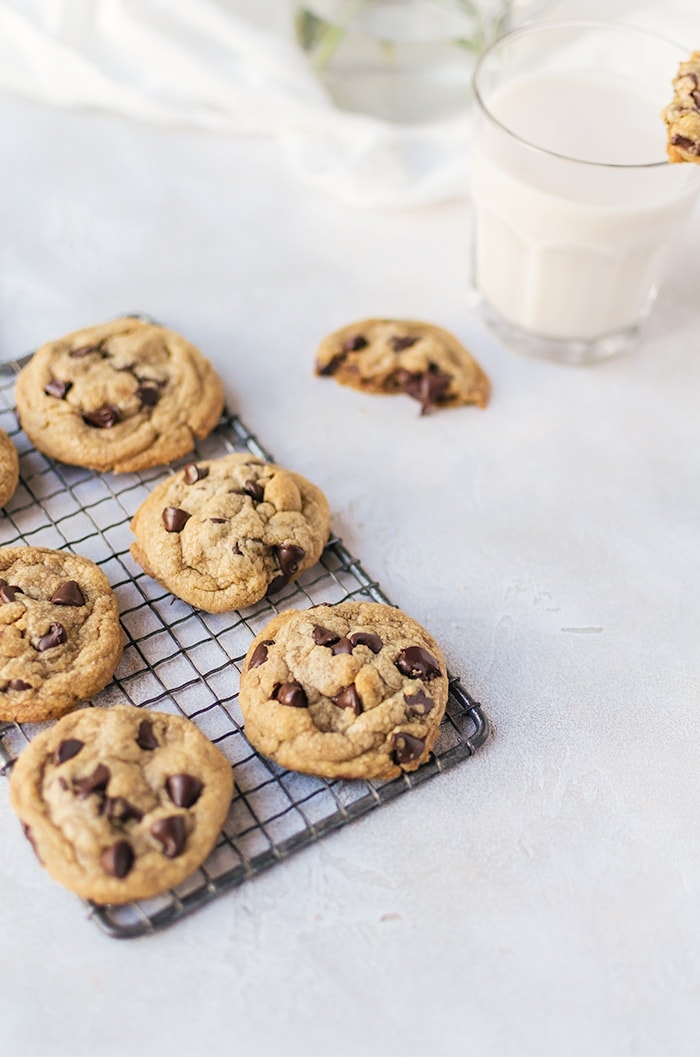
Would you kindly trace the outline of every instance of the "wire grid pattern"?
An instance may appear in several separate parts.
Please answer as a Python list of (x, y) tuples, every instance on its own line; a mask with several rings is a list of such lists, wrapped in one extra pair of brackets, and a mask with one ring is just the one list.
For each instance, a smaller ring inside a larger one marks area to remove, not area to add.
[[(91, 559), (105, 572), (117, 597), (126, 642), (122, 659), (113, 680), (92, 702), (96, 707), (124, 703), (187, 716), (222, 750), (234, 768), (235, 792), (228, 818), (215, 848), (201, 868), (180, 885), (158, 897), (122, 906), (99, 907), (88, 904), (90, 916), (108, 935), (130, 938), (157, 931), (319, 838), (471, 755), (489, 737), (488, 719), (457, 678), (451, 676), (448, 708), (431, 759), (417, 771), (389, 781), (330, 781), (287, 771), (256, 753), (246, 740), (237, 699), (240, 671), (250, 643), (276, 612), (355, 598), (392, 604), (337, 537), (331, 539), (318, 564), (273, 596), (243, 610), (217, 615), (191, 609), (143, 573), (129, 553), (131, 517), (158, 480), (187, 462), (244, 450), (273, 462), (272, 457), (236, 416), (226, 413), (212, 434), (172, 468), (158, 468), (134, 474), (103, 474), (54, 462), (35, 450), (18, 425), (14, 410), (14, 379), (27, 358), (0, 365), (0, 427), (11, 436), (20, 454), (20, 483), (0, 522), (0, 546), (27, 545), (69, 550)], [(6, 772), (32, 736), (49, 724), (0, 723), (0, 773)]]

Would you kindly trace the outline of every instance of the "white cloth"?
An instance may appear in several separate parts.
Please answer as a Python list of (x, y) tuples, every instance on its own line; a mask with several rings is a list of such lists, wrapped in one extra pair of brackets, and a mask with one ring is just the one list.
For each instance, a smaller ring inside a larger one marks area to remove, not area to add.
[[(224, 134), (271, 136), (283, 142), (294, 169), (303, 180), (351, 205), (410, 207), (467, 195), (469, 113), (427, 125), (402, 126), (335, 108), (308, 67), (290, 32), (291, 2), (281, 0), (247, 0), (0, 0), (0, 88), (34, 100), (62, 107), (96, 108), (134, 119), (171, 125), (184, 124)], [(684, 33), (683, 17), (692, 17), (695, 0), (678, 0), (656, 12), (618, 0), (618, 10), (626, 18)], [(576, 3), (520, 3), (514, 0), (515, 19), (522, 21), (533, 15), (551, 17), (575, 13)], [(587, 0), (585, 11), (596, 16), (614, 11), (608, 1), (597, 11), (596, 0)]]

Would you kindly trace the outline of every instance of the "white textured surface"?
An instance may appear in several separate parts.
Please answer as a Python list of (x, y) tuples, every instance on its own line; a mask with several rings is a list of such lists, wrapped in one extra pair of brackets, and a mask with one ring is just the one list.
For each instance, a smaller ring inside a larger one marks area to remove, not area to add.
[[(583, 371), (514, 357), (479, 328), (466, 307), (468, 208), (464, 203), (410, 212), (353, 212), (294, 183), (275, 144), (132, 126), (117, 119), (59, 112), (7, 99), (0, 102), (4, 163), (0, 176), (0, 356), (7, 359), (67, 330), (127, 310), (144, 309), (181, 330), (211, 357), (226, 379), (229, 399), (278, 459), (313, 478), (329, 495), (336, 529), (397, 602), (428, 626), (495, 722), (496, 737), (479, 756), (287, 862), (157, 937), (122, 943), (101, 936), (76, 898), (56, 887), (38, 867), (0, 787), (0, 1034), (12, 1057), (225, 1054), (353, 1057), (389, 1053), (443, 1057), (696, 1057), (700, 1037), (698, 767), (698, 405), (700, 400), (698, 215), (679, 248), (668, 284), (636, 354)], [(421, 419), (410, 400), (365, 397), (312, 376), (314, 346), (326, 330), (373, 313), (431, 318), (469, 341), (494, 382), (488, 410), (464, 409)]]

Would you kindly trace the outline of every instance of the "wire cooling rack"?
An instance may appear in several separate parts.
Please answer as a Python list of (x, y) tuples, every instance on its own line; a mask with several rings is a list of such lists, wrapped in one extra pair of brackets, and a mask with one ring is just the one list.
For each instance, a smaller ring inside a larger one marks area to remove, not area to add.
[[(98, 907), (88, 903), (90, 917), (111, 937), (133, 937), (155, 932), (331, 832), (473, 754), (489, 736), (489, 719), (456, 677), (451, 676), (448, 708), (431, 758), (415, 772), (389, 781), (329, 781), (287, 771), (256, 753), (246, 741), (238, 701), (239, 674), (250, 642), (276, 612), (354, 598), (392, 604), (338, 537), (330, 540), (319, 563), (277, 594), (243, 610), (219, 615), (193, 610), (144, 574), (129, 554), (131, 517), (147, 494), (171, 469), (158, 468), (134, 474), (101, 474), (55, 462), (36, 451), (18, 426), (14, 410), (14, 381), (27, 358), (0, 365), (0, 427), (11, 436), (20, 454), (20, 485), (0, 520), (0, 546), (27, 545), (69, 550), (93, 560), (105, 572), (117, 597), (126, 642), (122, 659), (112, 682), (92, 700), (96, 706), (126, 703), (187, 716), (223, 751), (234, 769), (235, 793), (225, 826), (208, 860), (184, 883), (156, 898), (122, 906)], [(193, 459), (212, 459), (237, 450), (275, 461), (237, 416), (226, 413), (213, 433), (173, 469)], [(8, 772), (23, 746), (47, 724), (0, 723), (0, 773)]]

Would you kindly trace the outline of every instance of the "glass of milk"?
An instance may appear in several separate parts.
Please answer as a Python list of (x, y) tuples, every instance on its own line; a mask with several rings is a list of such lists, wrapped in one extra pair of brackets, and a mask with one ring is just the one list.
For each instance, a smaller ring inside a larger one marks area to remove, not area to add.
[(691, 212), (700, 180), (700, 166), (667, 163), (665, 152), (666, 130), (660, 114), (672, 95), (671, 81), (686, 54), (681, 47), (642, 29), (608, 23), (564, 21), (531, 24), (501, 39), (482, 56), (474, 73), (474, 132), (471, 163), (471, 188), (474, 212), (472, 280), (483, 314), (511, 348), (569, 363), (589, 363), (632, 347), (657, 294), (667, 258)]

